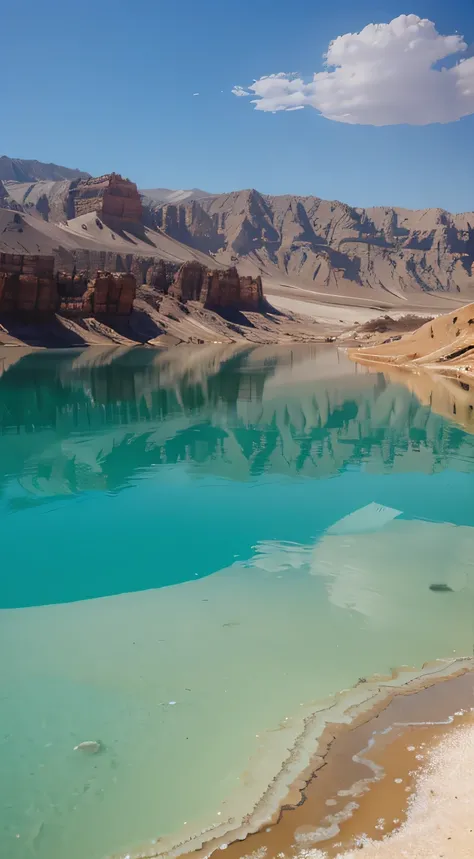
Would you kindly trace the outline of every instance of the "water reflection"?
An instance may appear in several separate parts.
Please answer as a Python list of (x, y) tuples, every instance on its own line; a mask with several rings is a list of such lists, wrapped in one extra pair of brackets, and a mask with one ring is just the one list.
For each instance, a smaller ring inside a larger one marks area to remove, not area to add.
[[(280, 770), (287, 779), (289, 752), (314, 709), (364, 678), (388, 673), (395, 667), (472, 653), (473, 439), (404, 385), (357, 367), (332, 348), (303, 347), (181, 348), (166, 351), (109, 349), (29, 354), (10, 349), (0, 364), (0, 506), (2, 510), (2, 575), (0, 579), (0, 657), (2, 772), (0, 787), (0, 855), (13, 859), (96, 859), (118, 853), (134, 855), (159, 837), (206, 829), (222, 817), (240, 820), (255, 806)], [(103, 742), (104, 754), (83, 757), (73, 747), (91, 739)], [(445, 583), (452, 590), (444, 596), (429, 590), (432, 583)]]
[(419, 391), (357, 367), (337, 351), (323, 347), (231, 347), (181, 347), (162, 352), (150, 350), (116, 348), (18, 354), (12, 349), (0, 360), (0, 493), (16, 478), (24, 492), (7, 492), (9, 509), (23, 508), (55, 495), (66, 496), (89, 490), (117, 491), (133, 484), (139, 477), (163, 466), (182, 463), (189, 469), (242, 481), (266, 473), (324, 477), (364, 462), (368, 468), (432, 472), (449, 467), (472, 470), (471, 443), (462, 431), (431, 410), (432, 397), (418, 396)]

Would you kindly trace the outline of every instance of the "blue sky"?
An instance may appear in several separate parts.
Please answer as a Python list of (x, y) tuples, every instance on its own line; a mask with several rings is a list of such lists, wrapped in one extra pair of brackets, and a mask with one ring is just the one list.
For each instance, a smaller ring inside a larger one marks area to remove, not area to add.
[[(136, 181), (139, 187), (201, 188), (216, 192), (252, 187), (267, 193), (311, 194), (356, 205), (438, 206), (455, 211), (474, 210), (474, 115), (447, 123), (378, 125), (329, 120), (310, 105), (295, 112), (256, 110), (249, 97), (237, 98), (230, 92), (235, 85), (247, 87), (256, 79), (280, 72), (297, 73), (306, 81), (323, 69), (322, 57), (333, 38), (359, 32), (370, 23), (388, 23), (403, 13), (430, 19), (442, 35), (462, 34), (469, 47), (474, 43), (474, 0), (408, 0), (404, 3), (380, 0), (291, 0), (101, 0), (24, 0), (3, 5), (1, 13), (2, 50), (0, 154), (56, 162), (98, 174), (114, 170)], [(409, 101), (413, 88), (400, 69), (400, 98)], [(398, 116), (404, 117), (403, 104), (398, 104)], [(431, 96), (412, 109), (422, 109)]]

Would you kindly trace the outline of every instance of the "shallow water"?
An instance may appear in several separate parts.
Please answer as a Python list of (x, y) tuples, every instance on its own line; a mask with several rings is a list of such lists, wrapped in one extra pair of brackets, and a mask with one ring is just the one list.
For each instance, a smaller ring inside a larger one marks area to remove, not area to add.
[[(425, 406), (406, 388), (355, 366), (333, 348), (303, 347), (184, 347), (163, 352), (115, 349), (38, 353), (16, 359), (12, 349), (0, 361), (0, 502), (2, 530), (2, 570), (0, 578), (0, 855), (21, 859), (96, 859), (141, 848), (168, 835), (216, 825), (249, 811), (284, 762), (306, 716), (337, 693), (376, 673), (473, 653), (474, 438)], [(101, 752), (95, 756), (72, 750), (78, 743), (100, 740)], [(429, 587), (442, 582), (453, 590), (436, 594)]]

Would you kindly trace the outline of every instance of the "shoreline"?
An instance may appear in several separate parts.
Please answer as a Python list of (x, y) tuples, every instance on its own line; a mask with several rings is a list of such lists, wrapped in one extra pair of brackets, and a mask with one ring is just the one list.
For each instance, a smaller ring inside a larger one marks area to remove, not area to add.
[[(230, 839), (225, 851), (226, 859), (243, 859), (260, 856), (272, 859), (280, 854), (290, 858), (307, 849), (321, 850), (321, 858), (341, 856), (349, 849), (358, 847), (360, 834), (380, 840), (391, 831), (389, 827), (377, 830), (378, 821), (388, 815), (381, 813), (381, 807), (389, 806), (394, 791), (399, 810), (390, 819), (404, 821), (411, 791), (404, 791), (409, 783), (403, 778), (401, 787), (392, 780), (389, 786), (387, 803), (385, 773), (390, 776), (391, 764), (395, 763), (398, 778), (403, 775), (403, 765), (400, 761), (400, 747), (413, 746), (412, 740), (408, 744), (406, 735), (416, 729), (433, 739), (444, 737), (455, 725), (454, 714), (461, 708), (474, 708), (473, 670), (472, 660), (464, 660), (467, 664), (451, 674), (436, 677), (425, 675), (391, 691), (380, 701), (356, 716), (350, 725), (329, 723), (325, 729), (311, 763), (292, 786), (284, 803), (256, 832)], [(202, 859), (222, 849), (222, 839), (205, 845), (199, 850), (179, 854)], [(382, 804), (373, 802), (383, 784), (385, 788)], [(378, 737), (373, 749), (369, 749), (375, 731)], [(396, 759), (391, 756), (391, 740)], [(408, 767), (413, 766), (411, 754)], [(446, 682), (450, 688), (447, 696)]]
[[(144, 845), (136, 852), (126, 855), (144, 859), (158, 859), (175, 856), (203, 859), (223, 850), (228, 859), (246, 859), (257, 855), (271, 859), (279, 853), (288, 856), (297, 855), (295, 851), (288, 853), (288, 845), (295, 845), (296, 830), (300, 847), (330, 849), (330, 838), (336, 843), (342, 841), (336, 823), (342, 828), (353, 818), (344, 811), (360, 789), (363, 795), (375, 784), (382, 784), (380, 765), (353, 759), (362, 755), (376, 726), (379, 734), (382, 725), (391, 730), (389, 723), (393, 712), (400, 712), (395, 721), (410, 722), (409, 714), (428, 702), (431, 711), (435, 696), (437, 712), (442, 712), (444, 695), (433, 690), (446, 690), (445, 683), (449, 683), (451, 692), (447, 706), (456, 711), (464, 706), (469, 695), (474, 708), (473, 682), (474, 660), (471, 656), (427, 664), (420, 671), (403, 667), (391, 677), (379, 677), (361, 681), (351, 690), (343, 690), (332, 704), (316, 711), (305, 721), (304, 728), (297, 738), (288, 757), (254, 809), (239, 822), (231, 818), (219, 825), (181, 839), (183, 834), (159, 838), (154, 846)], [(324, 824), (329, 833), (320, 832), (316, 838), (313, 833)], [(331, 710), (333, 715), (331, 723), (326, 717)], [(439, 729), (446, 731), (447, 723)], [(329, 851), (328, 857), (338, 855)]]

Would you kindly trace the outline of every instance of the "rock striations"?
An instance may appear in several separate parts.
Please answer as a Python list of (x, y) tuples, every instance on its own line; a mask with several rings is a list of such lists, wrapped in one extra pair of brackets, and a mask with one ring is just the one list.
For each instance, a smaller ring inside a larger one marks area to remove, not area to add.
[(336, 201), (332, 202), (313, 197), (269, 196), (250, 190), (204, 198), (175, 205), (150, 203), (156, 226), (181, 242), (212, 255), (223, 264), (244, 262), (257, 273), (284, 277), (287, 281), (304, 283), (331, 293), (357, 295), (365, 286), (380, 297), (402, 299), (410, 293), (463, 292), (473, 286), (471, 266), (474, 261), (474, 213), (453, 215), (440, 209), (414, 211), (397, 208), (380, 208), (358, 209)]
[(114, 273), (99, 271), (90, 281), (85, 273), (75, 274), (54, 272), (55, 261), (54, 256), (26, 256), (0, 253), (0, 313), (17, 315), (48, 316), (60, 311), (62, 315), (85, 317), (107, 315), (130, 316), (136, 294), (136, 282), (133, 274), (123, 273)]
[[(241, 265), (250, 276), (278, 279), (278, 285), (298, 286), (331, 295), (354, 297), (399, 304), (416, 297), (421, 302), (450, 293), (456, 299), (472, 301), (474, 284), (474, 212), (454, 215), (440, 209), (412, 210), (390, 207), (356, 208), (337, 201), (329, 201), (311, 196), (269, 196), (251, 189), (213, 196), (200, 191), (172, 192), (162, 188), (140, 194), (135, 184), (115, 173), (93, 178), (50, 165), (0, 159), (0, 208), (16, 208), (52, 225), (59, 224), (82, 236), (80, 243), (92, 235), (94, 224), (80, 220), (96, 214), (98, 221), (92, 245), (98, 250), (117, 248), (117, 236), (111, 237), (102, 227), (109, 224), (116, 232), (131, 232), (140, 238), (147, 229), (151, 232), (150, 255), (157, 241), (168, 247), (167, 259), (173, 258), (179, 245), (187, 250), (184, 259), (214, 258), (217, 269)], [(0, 229), (0, 249), (21, 249), (8, 246)], [(160, 281), (163, 271), (149, 275)], [(131, 253), (135, 242), (126, 237)], [(61, 253), (62, 242), (57, 244), (57, 255)], [(98, 267), (110, 267), (108, 261)]]
[(71, 184), (68, 209), (70, 217), (78, 217), (93, 212), (97, 213), (102, 219), (119, 219), (126, 222), (136, 222), (141, 223), (143, 214), (141, 199), (135, 184), (115, 173), (111, 173), (100, 177), (83, 179)]
[(203, 266), (196, 262), (190, 262), (183, 265), (177, 274), (174, 282), (169, 290), (169, 294), (182, 302), (193, 301), (199, 301), (205, 308), (219, 311), (242, 310), (257, 312), (262, 310), (264, 302), (262, 282), (261, 278), (243, 277), (239, 275), (235, 267), (224, 270), (207, 271)]

